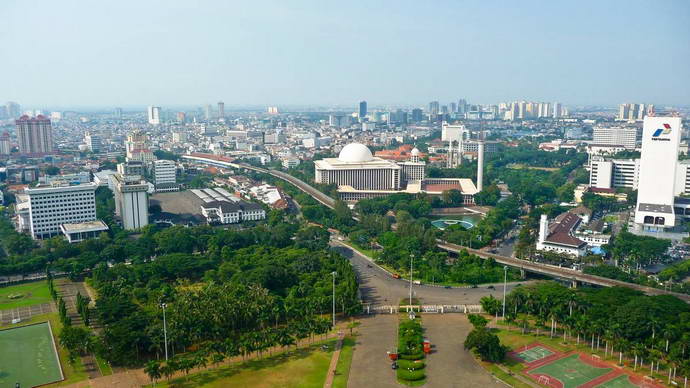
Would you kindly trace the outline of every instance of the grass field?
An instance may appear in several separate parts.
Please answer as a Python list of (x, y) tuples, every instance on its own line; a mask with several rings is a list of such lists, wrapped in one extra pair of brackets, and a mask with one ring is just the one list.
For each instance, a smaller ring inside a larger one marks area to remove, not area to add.
[[(48, 385), (50, 387), (67, 385), (87, 379), (87, 375), (80, 358), (77, 359), (74, 364), (69, 364), (67, 351), (58, 345), (57, 347), (60, 361), (65, 378), (63, 381)], [(62, 327), (59, 317), (57, 313), (48, 313), (34, 316), (18, 324), (12, 324), (1, 327), (2, 330), (10, 328), (21, 327), (28, 325), (50, 321), (52, 330), (53, 336), (57, 342), (57, 337)]]
[(612, 368), (601, 368), (590, 365), (580, 360), (579, 354), (575, 354), (559, 359), (545, 365), (529, 371), (529, 375), (546, 375), (553, 379), (554, 378), (558, 380), (563, 384), (563, 388), (574, 388), (579, 386), (605, 374), (613, 370)]
[(0, 381), (0, 386), (13, 386), (18, 382), (24, 387), (30, 387), (62, 380), (61, 370), (48, 322), (9, 329), (0, 331)]
[[(322, 388), (334, 349), (336, 340), (329, 340), (324, 342), (318, 342), (308, 347), (284, 353), (263, 359), (249, 361), (221, 368), (190, 375), (186, 378), (179, 378), (166, 383), (162, 381), (157, 383), (155, 387), (166, 387), (187, 388), (196, 387), (219, 388), (223, 387), (252, 388)], [(319, 349), (324, 343), (328, 345), (328, 352)]]
[(528, 363), (531, 363), (535, 361), (540, 360), (553, 354), (554, 353), (547, 349), (541, 346), (536, 346), (531, 348), (517, 353), (517, 357)]
[(638, 385), (632, 383), (627, 375), (623, 375), (619, 376), (596, 386), (596, 388), (638, 388)]
[(346, 388), (350, 371), (355, 344), (355, 338), (348, 336), (344, 338), (342, 347), (336, 368), (336, 374), (334, 378), (332, 388)]
[(47, 283), (43, 281), (34, 282), (28, 283), (5, 287), (0, 287), (0, 310), (10, 309), (38, 304), (47, 303), (52, 300), (48, 289)]

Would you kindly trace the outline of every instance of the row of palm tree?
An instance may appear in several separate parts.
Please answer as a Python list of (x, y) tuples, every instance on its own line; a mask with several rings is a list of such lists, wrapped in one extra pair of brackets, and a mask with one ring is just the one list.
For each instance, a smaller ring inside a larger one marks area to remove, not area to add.
[(266, 352), (277, 346), (284, 348), (296, 345), (298, 341), (321, 334), (327, 333), (331, 327), (330, 321), (318, 318), (293, 321), (288, 324), (277, 327), (267, 327), (260, 330), (247, 332), (221, 340), (209, 340), (198, 346), (198, 350), (179, 354), (166, 361), (158, 360), (152, 360), (147, 363), (144, 370), (154, 383), (164, 375), (168, 380), (175, 372), (184, 371), (186, 376), (195, 368), (201, 369), (207, 367), (210, 363), (216, 366), (227, 359), (240, 356), (244, 359), (255, 352), (260, 357)]
[[(544, 328), (550, 337), (562, 335), (564, 341), (571, 340), (578, 344), (588, 342), (592, 351), (603, 349), (605, 357), (615, 357), (621, 365), (624, 359), (629, 359), (634, 371), (644, 367), (646, 361), (651, 375), (664, 369), (669, 381), (678, 376), (690, 376), (690, 309), (687, 304), (673, 297), (650, 297), (625, 289), (610, 289), (590, 290), (569, 289), (552, 282), (543, 282), (517, 288), (506, 297), (506, 321), (517, 324), (525, 334), (530, 328), (532, 320), (538, 336)], [(484, 300), (486, 307), (495, 309), (496, 302)]]

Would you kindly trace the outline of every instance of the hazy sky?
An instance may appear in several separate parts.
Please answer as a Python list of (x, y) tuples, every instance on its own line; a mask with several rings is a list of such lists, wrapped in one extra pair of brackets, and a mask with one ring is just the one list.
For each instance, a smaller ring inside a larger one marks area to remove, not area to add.
[(292, 1), (114, 0), (110, 1), (0, 0), (0, 101), (15, 100), (26, 106), (86, 106), (206, 104), (222, 100), (228, 104), (353, 104), (364, 98), (372, 104), (425, 104), (433, 99), (444, 103), (463, 97), (478, 104), (522, 99), (560, 101), (571, 104), (617, 104), (623, 102), (647, 102), (659, 104), (690, 104), (690, 1), (580, 0), (502, 1), (342, 0)]

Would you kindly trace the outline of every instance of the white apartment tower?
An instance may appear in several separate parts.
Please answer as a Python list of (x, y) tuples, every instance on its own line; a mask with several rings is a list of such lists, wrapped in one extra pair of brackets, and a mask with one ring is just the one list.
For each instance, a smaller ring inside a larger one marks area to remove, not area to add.
[(149, 106), (148, 109), (148, 123), (152, 125), (159, 125), (161, 122), (161, 108), (156, 106)]
[(141, 176), (135, 175), (123, 175), (118, 173), (113, 175), (115, 190), (115, 195), (116, 215), (120, 217), (124, 229), (129, 230), (140, 229), (148, 224), (148, 184)]
[(96, 220), (96, 214), (95, 191), (98, 186), (94, 183), (89, 183), (71, 186), (32, 188), (24, 190), (28, 198), (29, 207), (30, 233), (34, 239), (44, 239), (61, 234), (60, 226), (64, 224), (81, 223)]

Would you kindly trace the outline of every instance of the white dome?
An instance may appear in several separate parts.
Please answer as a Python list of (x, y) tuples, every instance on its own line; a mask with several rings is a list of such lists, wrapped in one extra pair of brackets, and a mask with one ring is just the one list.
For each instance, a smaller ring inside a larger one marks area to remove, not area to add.
[(419, 156), (420, 151), (419, 151), (416, 147), (411, 150), (411, 155), (414, 156)]
[(352, 143), (345, 146), (341, 151), (338, 158), (342, 162), (367, 162), (372, 160), (373, 156), (370, 150), (365, 145), (358, 143)]

